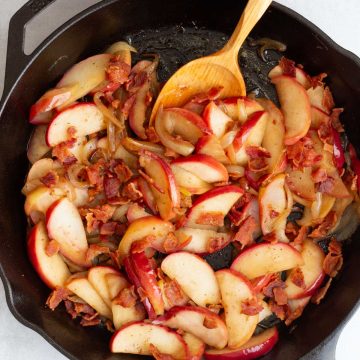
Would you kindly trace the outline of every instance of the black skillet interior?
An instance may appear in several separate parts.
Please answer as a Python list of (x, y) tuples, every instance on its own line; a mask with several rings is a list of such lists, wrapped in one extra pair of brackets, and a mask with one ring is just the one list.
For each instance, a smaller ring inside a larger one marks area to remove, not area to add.
[[(0, 166), (0, 207), (2, 214), (0, 219), (1, 239), (0, 261), (2, 278), (6, 288), (9, 307), (18, 320), (42, 334), (52, 344), (71, 359), (135, 359), (135, 356), (110, 354), (107, 346), (109, 334), (98, 328), (83, 328), (69, 318), (63, 309), (52, 312), (45, 308), (44, 303), (49, 292), (34, 272), (26, 256), (26, 220), (22, 212), (24, 197), (19, 193), (28, 167), (25, 151), (31, 129), (26, 120), (29, 107), (45, 90), (54, 84), (65, 70), (78, 60), (100, 51), (107, 45), (119, 39), (127, 39), (142, 52), (158, 52), (161, 56), (161, 75), (164, 79), (184, 62), (219, 49), (224, 43), (234, 27), (243, 9), (244, 2), (199, 0), (164, 1), (160, 0), (110, 0), (98, 4), (71, 20), (41, 46), (29, 60), (30, 64), (21, 74), (16, 84), (5, 101), (0, 122), (0, 144), (1, 149)], [(356, 121), (360, 116), (360, 108), (357, 103), (360, 93), (360, 60), (338, 47), (315, 27), (297, 15), (281, 6), (274, 4), (250, 35), (254, 38), (266, 36), (288, 44), (287, 56), (304, 65), (311, 74), (327, 72), (337, 105), (345, 107), (346, 111), (342, 118), (351, 141), (355, 144), (360, 144), (360, 131)], [(291, 333), (283, 332), (279, 345), (263, 359), (297, 359), (314, 349), (335, 330), (355, 306), (360, 296), (360, 287), (357, 268), (360, 261), (360, 244), (357, 232), (346, 256), (344, 270), (319, 308), (310, 306)], [(272, 64), (265, 64), (255, 54), (255, 50), (245, 46), (240, 56), (249, 90), (259, 89), (260, 94), (274, 99), (274, 92), (266, 79), (267, 73)], [(18, 65), (15, 57), (8, 69), (13, 70)], [(269, 53), (270, 59), (275, 60), (276, 54)]]

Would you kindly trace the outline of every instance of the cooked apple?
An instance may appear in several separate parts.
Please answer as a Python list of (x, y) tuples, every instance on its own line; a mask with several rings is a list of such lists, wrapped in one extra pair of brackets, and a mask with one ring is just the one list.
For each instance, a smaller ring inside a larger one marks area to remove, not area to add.
[(211, 185), (190, 172), (180, 167), (175, 164), (171, 164), (171, 168), (173, 173), (175, 177), (176, 182), (180, 189), (182, 188), (187, 190), (192, 194), (202, 194), (206, 192), (212, 188), (212, 185)]
[(46, 136), (47, 126), (43, 125), (38, 125), (35, 129), (32, 135), (28, 144), (27, 153), (28, 160), (33, 164), (40, 159), (46, 154), (50, 151), (50, 149), (46, 143), (45, 134)]
[(118, 272), (110, 272), (106, 274), (105, 275), (105, 280), (108, 290), (109, 298), (112, 300), (118, 295), (120, 291), (129, 286), (129, 284), (125, 277), (120, 273)]
[(176, 214), (174, 210), (180, 207), (180, 195), (176, 183), (174, 175), (169, 164), (156, 154), (145, 150), (141, 155), (139, 160), (140, 164), (144, 169), (146, 173), (152, 180), (149, 184), (155, 197), (160, 216), (165, 220), (170, 220), (174, 218)]
[(68, 280), (66, 287), (67, 288), (83, 300), (93, 308), (101, 315), (111, 320), (112, 320), (112, 314), (111, 310), (103, 300), (97, 292), (90, 282), (86, 277), (86, 275), (80, 276), (76, 275)]
[(219, 304), (221, 300), (219, 288), (213, 270), (208, 263), (197, 255), (185, 252), (179, 252), (168, 255), (161, 264), (162, 271), (170, 278), (176, 280), (186, 295), (188, 295), (197, 305), (204, 306), (212, 304)]
[(186, 343), (188, 347), (189, 353), (189, 360), (201, 360), (204, 352), (205, 350), (205, 346), (204, 342), (199, 339), (195, 336), (190, 333), (186, 332), (183, 336), (183, 338)]
[(249, 340), (253, 334), (257, 324), (259, 315), (247, 315), (242, 313), (242, 303), (255, 297), (250, 282), (240, 274), (233, 270), (227, 269), (216, 271), (216, 276), (220, 289), (222, 302), (225, 312), (225, 320), (228, 331), (228, 348), (237, 348), (241, 346)]
[(271, 351), (278, 341), (279, 337), (278, 332), (276, 327), (273, 327), (264, 331), (258, 335), (253, 336), (250, 340), (240, 347), (236, 349), (227, 348), (220, 350), (210, 349), (205, 351), (204, 356), (206, 360), (226, 360), (228, 359), (247, 360), (260, 358)]
[(60, 110), (71, 104), (85, 95), (106, 79), (106, 69), (110, 60), (112, 55), (108, 54), (100, 54), (98, 55), (92, 56), (76, 64), (69, 69), (56, 86), (56, 88), (62, 88), (76, 85), (75, 90), (72, 91), (70, 98), (59, 106)]
[(286, 183), (290, 190), (295, 194), (307, 200), (314, 201), (315, 199), (315, 185), (311, 175), (312, 169), (310, 168), (304, 168), (301, 170), (294, 170), (289, 172), (286, 179)]
[(202, 154), (198, 154), (185, 157), (180, 157), (175, 160), (171, 163), (189, 172), (198, 177), (202, 180), (209, 183), (220, 182), (224, 182), (228, 181), (228, 174), (226, 168), (221, 163), (211, 156)]
[[(135, 154), (138, 155), (144, 151), (144, 150), (149, 151), (155, 153), (159, 155), (164, 155), (165, 149), (162, 145), (155, 143), (154, 143), (147, 141), (142, 141), (134, 139), (129, 137), (124, 137), (121, 142), (125, 149), (130, 152)], [(138, 168), (138, 166), (135, 167)]]
[(136, 220), (149, 216), (151, 216), (151, 214), (147, 212), (144, 208), (136, 203), (133, 203), (132, 205), (131, 203), (127, 211), (127, 215), (126, 215), (129, 222), (130, 223), (134, 222)]
[[(137, 178), (137, 183), (139, 187), (139, 189), (143, 196), (143, 199), (146, 205), (153, 213), (153, 214), (157, 214), (159, 212), (158, 211), (155, 198), (153, 194), (149, 185), (145, 179), (141, 177)], [(174, 173), (175, 178), (176, 180), (176, 177)]]
[[(296, 81), (302, 85), (306, 90), (310, 88), (311, 86), (310, 78), (305, 72), (302, 68), (295, 67), (295, 77)], [(284, 75), (283, 71), (280, 65), (277, 65), (269, 72), (268, 77), (271, 79), (275, 78), (278, 76)]]
[(162, 297), (161, 291), (157, 283), (156, 273), (152, 266), (150, 261), (145, 254), (145, 252), (133, 252), (129, 255), (134, 265), (134, 268), (141, 285), (141, 287), (146, 294), (149, 300), (155, 311), (156, 315), (162, 315), (164, 312), (164, 303)]
[[(325, 276), (323, 269), (323, 263), (325, 256), (321, 248), (311, 240), (309, 239), (304, 241), (301, 253), (304, 263), (304, 264), (290, 271), (287, 278), (285, 290), (289, 299), (297, 299), (313, 295), (317, 288), (321, 286)], [(299, 268), (303, 276), (303, 287), (296, 285), (296, 274), (299, 270)]]
[(222, 233), (211, 230), (188, 228), (190, 227), (183, 227), (176, 230), (175, 233), (180, 242), (186, 242), (190, 237), (190, 240), (186, 246), (181, 250), (189, 252), (204, 255), (210, 253), (220, 250), (231, 242), (231, 233)]
[(283, 75), (272, 79), (272, 83), (275, 85), (281, 106), (281, 109), (284, 115), (285, 127), (285, 145), (292, 145), (305, 136), (309, 129), (311, 124), (311, 107), (309, 97), (303, 86), (298, 83), (296, 79)]
[(289, 309), (293, 312), (297, 310), (299, 308), (303, 308), (310, 302), (311, 298), (311, 296), (307, 296), (307, 297), (296, 299), (289, 299), (288, 302)]
[(331, 210), (332, 210), (336, 200), (335, 198), (331, 196), (324, 193), (317, 192), (315, 195), (315, 201), (313, 201), (310, 208), (311, 212), (312, 219), (316, 222), (321, 219), (325, 218)]
[(74, 136), (77, 138), (83, 137), (97, 132), (106, 128), (106, 122), (104, 121), (104, 117), (101, 111), (97, 108), (95, 104), (87, 103), (78, 103), (60, 112), (49, 124), (46, 135), (46, 141), (48, 146), (53, 147), (62, 142), (68, 141), (71, 137), (69, 133), (70, 129), (76, 130)]
[(328, 114), (330, 114), (331, 111), (334, 106), (332, 96), (330, 91), (328, 87), (326, 87), (323, 85), (317, 85), (319, 86), (308, 88), (307, 92), (311, 105), (315, 107)]
[(197, 143), (195, 149), (196, 153), (201, 154), (212, 156), (214, 158), (218, 161), (224, 164), (229, 164), (230, 162), (229, 158), (226, 155), (224, 150), (221, 145), (220, 140), (214, 135), (206, 135), (202, 137), (201, 137)]
[(249, 279), (251, 279), (268, 274), (284, 271), (303, 265), (304, 261), (300, 252), (299, 252), (289, 244), (279, 242), (274, 244), (268, 243), (262, 243), (254, 245), (241, 252), (231, 265), (231, 269), (239, 272), (244, 275)]
[(232, 207), (240, 198), (244, 192), (240, 187), (232, 185), (227, 185), (225, 186), (217, 187), (199, 196), (194, 202), (187, 215), (186, 226), (189, 227), (203, 229), (217, 230), (219, 226), (222, 226), (225, 217)]
[(116, 159), (120, 159), (124, 161), (124, 163), (132, 169), (137, 169), (138, 165), (138, 160), (137, 156), (134, 155), (125, 149), (125, 147), (121, 144), (120, 143), (117, 147), (115, 152), (113, 156), (115, 160)]
[(160, 324), (176, 329), (180, 329), (186, 332), (188, 332), (195, 336), (208, 345), (221, 349), (226, 346), (228, 339), (228, 333), (225, 325), (223, 321), (218, 315), (203, 307), (193, 306), (176, 306), (171, 309), (162, 317), (157, 318), (154, 322)]
[(87, 266), (89, 265), (86, 260), (86, 254), (88, 249), (88, 245), (85, 230), (79, 213), (76, 207), (66, 197), (58, 200), (50, 206), (46, 213), (46, 225), (48, 233), (50, 239), (56, 240), (59, 244), (61, 253), (75, 263), (81, 266)]
[(59, 254), (55, 254), (51, 256), (47, 255), (46, 251), (49, 241), (44, 223), (40, 222), (32, 229), (29, 235), (27, 246), (28, 253), (31, 263), (40, 277), (47, 286), (54, 289), (56, 287), (62, 287), (71, 274), (66, 264)]
[(180, 360), (187, 359), (188, 352), (187, 345), (180, 335), (166, 327), (142, 322), (136, 322), (125, 325), (115, 332), (110, 341), (110, 351), (114, 353), (121, 353), (147, 355), (152, 355), (154, 349), (164, 356), (168, 355), (172, 357), (171, 358)]
[(322, 124), (327, 124), (330, 118), (330, 117), (328, 114), (321, 110), (316, 107), (312, 106), (311, 107), (311, 124), (310, 128), (313, 129), (317, 130), (320, 126)]
[(216, 102), (211, 101), (205, 108), (203, 113), (203, 117), (206, 123), (213, 133), (217, 138), (221, 138), (229, 128), (233, 125), (234, 121), (219, 108), (215, 103)]
[(144, 320), (146, 318), (146, 314), (144, 308), (141, 304), (136, 304), (130, 307), (125, 307), (118, 304), (114, 301), (111, 308), (112, 310), (114, 327), (117, 330), (126, 324), (132, 322), (136, 322)]
[[(237, 164), (242, 165), (246, 165), (249, 159), (249, 157), (246, 152), (246, 146), (260, 146), (262, 142), (265, 132), (267, 126), (268, 118), (268, 113), (263, 111), (259, 111), (252, 114), (244, 123), (236, 134), (232, 145), (235, 156), (235, 160)], [(228, 154), (229, 158), (231, 156)]]
[(159, 242), (163, 242), (167, 235), (175, 230), (174, 225), (157, 217), (153, 216), (142, 218), (134, 221), (127, 229), (119, 244), (118, 252), (120, 264), (124, 259), (130, 252), (131, 247), (134, 242), (144, 239), (148, 236), (153, 236)]

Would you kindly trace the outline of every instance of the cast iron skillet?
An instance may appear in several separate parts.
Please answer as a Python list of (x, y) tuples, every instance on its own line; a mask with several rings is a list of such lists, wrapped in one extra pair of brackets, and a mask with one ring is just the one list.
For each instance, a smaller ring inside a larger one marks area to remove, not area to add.
[[(49, 291), (41, 282), (31, 266), (26, 255), (26, 220), (22, 210), (24, 199), (20, 192), (28, 167), (25, 150), (31, 129), (27, 122), (28, 108), (50, 86), (55, 84), (61, 74), (74, 63), (88, 55), (96, 53), (115, 40), (130, 39), (142, 51), (157, 51), (162, 57), (161, 75), (163, 79), (182, 63), (190, 59), (219, 49), (235, 25), (243, 9), (244, 1), (176, 0), (106, 0), (86, 10), (66, 23), (41, 44), (31, 56), (24, 56), (22, 49), (24, 25), (52, 0), (34, 0), (29, 2), (14, 15), (10, 22), (5, 88), (0, 107), (0, 211), (1, 250), (0, 255), (0, 274), (4, 284), (9, 307), (14, 316), (21, 322), (39, 333), (62, 353), (72, 359), (135, 359), (135, 356), (109, 354), (108, 347), (109, 333), (98, 328), (83, 328), (75, 322), (62, 309), (52, 312), (45, 308), (44, 303)], [(265, 36), (279, 40), (288, 44), (287, 56), (303, 64), (310, 73), (315, 74), (325, 71), (329, 74), (329, 82), (338, 106), (343, 106), (346, 110), (342, 118), (351, 141), (356, 145), (360, 143), (360, 128), (357, 124), (360, 114), (358, 103), (360, 96), (360, 59), (338, 46), (316, 27), (297, 14), (275, 3), (250, 35), (254, 38)], [(332, 287), (323, 303), (317, 307), (310, 306), (290, 334), (286, 331), (282, 332), (280, 342), (265, 359), (297, 359), (307, 354), (306, 359), (320, 358), (315, 354), (354, 311), (360, 297), (360, 284), (358, 280), (358, 265), (360, 261), (360, 239), (357, 231), (346, 255), (343, 272)], [(264, 65), (247, 47), (240, 58), (244, 66), (249, 86), (274, 99), (266, 77), (270, 65)], [(270, 54), (272, 61), (276, 58), (275, 54)]]

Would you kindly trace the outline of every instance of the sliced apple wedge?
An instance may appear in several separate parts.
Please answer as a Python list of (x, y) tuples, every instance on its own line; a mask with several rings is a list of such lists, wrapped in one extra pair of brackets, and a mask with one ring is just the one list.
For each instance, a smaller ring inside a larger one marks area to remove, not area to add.
[[(295, 67), (295, 78), (298, 83), (302, 85), (305, 89), (309, 89), (311, 86), (310, 78), (305, 72), (302, 68)], [(269, 72), (268, 77), (271, 79), (275, 78), (278, 76), (284, 75), (283, 71), (280, 65), (277, 65)]]
[(134, 203), (130, 205), (127, 211), (127, 215), (126, 216), (130, 224), (136, 220), (149, 216), (151, 216), (151, 214), (147, 212), (144, 208), (136, 203)]
[(187, 359), (188, 352), (187, 345), (180, 335), (166, 327), (142, 322), (136, 322), (125, 325), (115, 332), (110, 341), (110, 351), (114, 353), (120, 353), (146, 355), (152, 355), (152, 345), (161, 354), (165, 357), (167, 355), (171, 356), (171, 358), (180, 360)]
[(56, 287), (62, 287), (71, 274), (66, 264), (59, 254), (55, 254), (51, 256), (47, 256), (46, 249), (49, 241), (44, 223), (40, 222), (32, 229), (29, 235), (27, 246), (28, 253), (31, 263), (40, 277), (47, 286), (53, 289)]
[(43, 125), (38, 125), (35, 129), (32, 135), (28, 144), (27, 153), (28, 160), (33, 164), (37, 161), (39, 160), (46, 154), (50, 151), (50, 149), (46, 143), (46, 136), (47, 126)]
[(219, 304), (221, 300), (219, 288), (213, 270), (207, 262), (197, 255), (185, 252), (179, 252), (168, 255), (161, 264), (162, 271), (170, 278), (176, 280), (186, 295), (188, 295), (197, 305), (204, 306), (212, 304)]
[(113, 272), (108, 272), (110, 273), (105, 274), (105, 280), (108, 290), (109, 298), (112, 300), (118, 295), (120, 291), (129, 286), (129, 282), (126, 279), (121, 273), (117, 272), (111, 273)]
[(330, 117), (328, 114), (314, 106), (311, 106), (311, 124), (310, 128), (313, 129), (317, 130), (320, 126), (322, 124), (327, 124), (330, 118)]
[[(289, 299), (297, 299), (313, 295), (313, 294), (321, 285), (325, 277), (325, 274), (323, 270), (323, 263), (325, 256), (321, 248), (311, 240), (309, 239), (304, 241), (302, 248), (301, 254), (304, 261), (303, 265), (290, 271), (287, 278), (285, 282), (286, 286), (285, 290), (287, 294)], [(292, 279), (298, 270), (296, 269), (300, 269), (302, 273), (304, 282), (303, 287), (295, 285)]]
[(241, 252), (231, 265), (231, 269), (237, 271), (246, 276), (250, 280), (263, 275), (270, 274), (287, 270), (303, 265), (304, 263), (301, 253), (291, 246), (285, 243), (277, 243), (273, 244), (269, 243), (260, 243), (252, 246)]
[(130, 307), (125, 307), (118, 304), (114, 301), (111, 308), (112, 310), (114, 327), (117, 330), (126, 324), (133, 322), (143, 321), (146, 317), (146, 313), (142, 304), (136, 304)]
[(311, 175), (312, 168), (305, 168), (301, 170), (294, 170), (289, 172), (286, 179), (286, 183), (290, 190), (295, 194), (307, 200), (311, 201), (315, 201), (315, 185)]
[(190, 240), (186, 246), (181, 250), (189, 252), (204, 255), (216, 251), (220, 250), (231, 242), (231, 233), (222, 233), (211, 230), (188, 228), (190, 227), (183, 227), (176, 230), (175, 234), (181, 243), (187, 241), (190, 237)]
[(241, 188), (233, 185), (227, 185), (225, 186), (217, 187), (199, 196), (194, 202), (187, 215), (187, 219), (185, 225), (188, 227), (203, 229), (217, 230), (219, 226), (222, 226), (225, 217), (235, 203), (240, 199), (244, 192)]
[(154, 236), (157, 242), (163, 242), (167, 235), (175, 230), (174, 225), (171, 223), (154, 216), (151, 216), (143, 218), (134, 221), (127, 229), (119, 244), (118, 253), (120, 264), (125, 257), (129, 255), (132, 244), (137, 241), (141, 240), (149, 236)]
[(286, 130), (285, 133), (285, 145), (291, 145), (295, 143), (300, 139), (305, 136), (309, 129), (311, 124), (311, 107), (309, 97), (304, 87), (300, 84), (295, 79), (285, 75), (281, 75), (272, 79), (272, 83), (275, 85), (281, 106), (281, 109), (284, 115), (285, 125)]
[(240, 165), (246, 165), (249, 159), (249, 157), (246, 152), (246, 146), (260, 146), (262, 142), (265, 132), (267, 126), (268, 118), (268, 113), (263, 111), (259, 111), (254, 113), (246, 120), (237, 133), (232, 144), (236, 163)]
[(50, 206), (46, 213), (46, 225), (48, 233), (50, 239), (56, 240), (59, 244), (61, 253), (66, 257), (76, 264), (82, 266), (89, 266), (86, 260), (86, 254), (88, 249), (88, 245), (85, 230), (79, 213), (76, 207), (67, 198), (63, 198), (58, 200)]
[(247, 360), (260, 358), (270, 352), (279, 340), (278, 332), (276, 327), (274, 327), (264, 331), (258, 335), (253, 336), (252, 338), (239, 348), (235, 349), (226, 348), (221, 350), (216, 350), (210, 349), (205, 351), (204, 356), (205, 360), (225, 360), (229, 359), (236, 360)]
[(202, 154), (191, 155), (191, 156), (177, 158), (171, 163), (195, 175), (202, 180), (209, 183), (220, 182), (224, 182), (228, 181), (228, 173), (225, 167), (221, 163), (211, 156)]
[(149, 184), (154, 195), (160, 216), (165, 220), (170, 220), (176, 216), (175, 209), (180, 207), (180, 195), (176, 183), (174, 175), (168, 163), (159, 156), (149, 151), (144, 151), (141, 155), (139, 160), (140, 164), (144, 169), (146, 173), (153, 181)]
[(66, 288), (67, 288), (83, 300), (93, 308), (101, 315), (111, 320), (112, 320), (112, 314), (111, 310), (103, 300), (97, 292), (90, 282), (86, 277), (86, 275), (82, 276), (77, 275), (67, 281)]
[(193, 306), (176, 306), (171, 309), (162, 317), (157, 318), (154, 322), (160, 324), (176, 329), (180, 329), (193, 335), (208, 345), (221, 349), (226, 346), (228, 339), (228, 334), (226, 326), (221, 318), (216, 314), (203, 307)]
[(155, 198), (153, 194), (149, 185), (145, 179), (141, 177), (137, 178), (137, 183), (139, 187), (139, 189), (143, 196), (144, 201), (146, 205), (153, 213), (153, 214), (157, 214), (158, 213), (158, 209), (157, 207)]
[(189, 360), (201, 360), (203, 356), (205, 350), (205, 346), (204, 342), (199, 339), (195, 336), (190, 333), (184, 333), (183, 338), (186, 343), (188, 347), (189, 355)]
[(229, 128), (233, 125), (234, 121), (219, 108), (215, 103), (216, 102), (211, 101), (205, 108), (203, 113), (203, 117), (206, 123), (213, 133), (217, 138), (221, 138)]
[(201, 154), (207, 155), (211, 156), (223, 164), (229, 164), (230, 162), (229, 158), (226, 155), (224, 150), (221, 145), (220, 140), (214, 135), (206, 135), (202, 137), (201, 137), (197, 143), (195, 149), (196, 153)]
[(315, 107), (328, 114), (330, 114), (330, 113), (334, 106), (332, 95), (328, 87), (326, 87), (322, 84), (315, 87), (312, 87), (307, 90), (307, 93), (310, 100), (311, 105)]
[(225, 319), (228, 332), (228, 348), (237, 348), (241, 346), (249, 340), (253, 334), (257, 324), (259, 315), (247, 315), (242, 313), (242, 302), (253, 299), (255, 295), (248, 280), (234, 270), (226, 269), (215, 272), (216, 276), (221, 292), (222, 302), (225, 312)]

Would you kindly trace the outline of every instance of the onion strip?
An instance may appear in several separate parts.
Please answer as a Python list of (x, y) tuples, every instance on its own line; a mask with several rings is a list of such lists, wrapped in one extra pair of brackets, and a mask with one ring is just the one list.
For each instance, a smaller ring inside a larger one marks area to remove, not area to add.
[(109, 120), (120, 129), (123, 130), (124, 128), (124, 124), (119, 121), (115, 116), (103, 103), (101, 99), (101, 97), (104, 97), (104, 94), (101, 92), (97, 92), (94, 96), (94, 102), (95, 104), (102, 113), (106, 119), (107, 118)]

